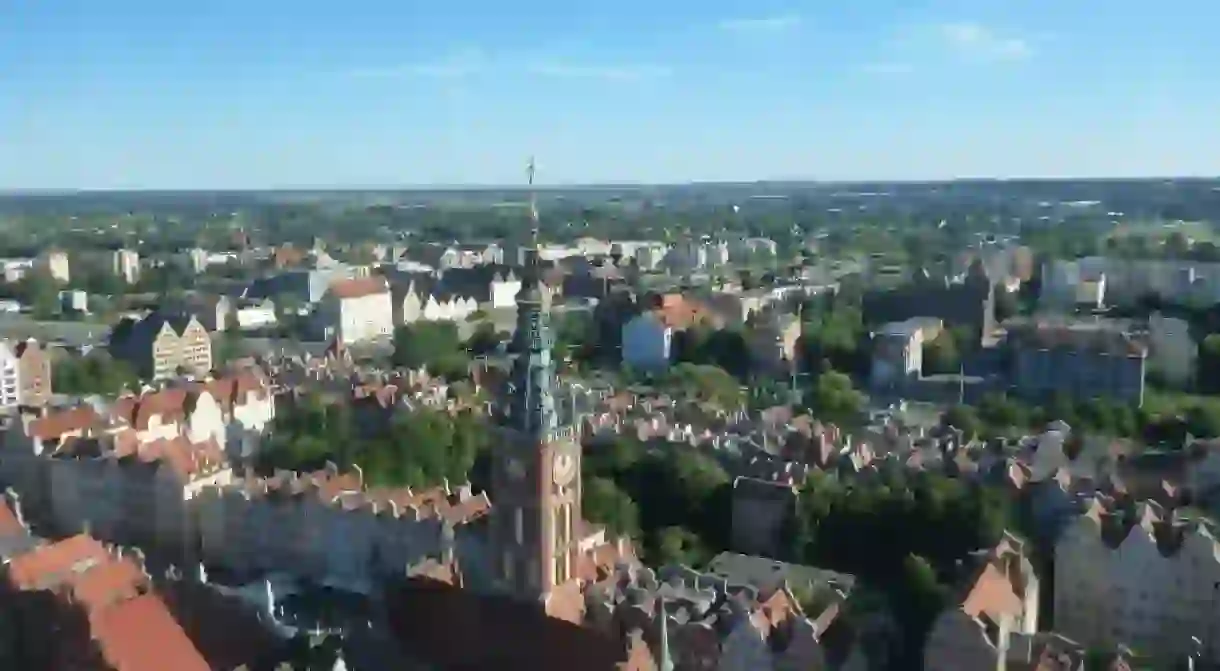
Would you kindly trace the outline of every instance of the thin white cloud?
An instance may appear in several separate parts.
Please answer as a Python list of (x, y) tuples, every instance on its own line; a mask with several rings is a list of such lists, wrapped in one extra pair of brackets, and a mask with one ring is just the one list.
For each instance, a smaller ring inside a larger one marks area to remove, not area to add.
[(913, 66), (907, 63), (897, 62), (879, 62), (875, 63), (869, 63), (860, 67), (861, 71), (867, 74), (878, 75), (897, 75), (910, 73), (914, 70)]
[(772, 33), (785, 31), (795, 28), (801, 24), (802, 20), (799, 15), (790, 14), (768, 17), (728, 19), (719, 22), (718, 27), (723, 31), (738, 33)]
[(482, 69), (484, 61), (481, 51), (469, 50), (439, 61), (408, 64), (388, 67), (379, 67), (354, 70), (348, 73), (350, 77), (369, 79), (397, 79), (412, 78), (435, 79), (455, 79), (470, 76)]
[(624, 82), (663, 78), (672, 74), (672, 69), (663, 66), (645, 65), (623, 66), (603, 66), (559, 63), (540, 63), (529, 66), (529, 72), (540, 76), (570, 79), (583, 79)]
[(998, 34), (989, 28), (978, 23), (966, 22), (945, 23), (938, 27), (941, 37), (952, 47), (971, 56), (991, 59), (1012, 60), (1022, 60), (1033, 56), (1033, 46), (1026, 40), (1016, 36)]

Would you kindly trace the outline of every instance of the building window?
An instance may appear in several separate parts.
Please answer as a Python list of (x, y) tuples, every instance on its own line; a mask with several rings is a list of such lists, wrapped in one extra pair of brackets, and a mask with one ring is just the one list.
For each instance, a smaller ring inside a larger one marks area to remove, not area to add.
[(524, 527), (523, 512), (521, 508), (517, 508), (514, 513), (514, 523), (515, 531), (514, 533), (517, 544), (524, 544)]

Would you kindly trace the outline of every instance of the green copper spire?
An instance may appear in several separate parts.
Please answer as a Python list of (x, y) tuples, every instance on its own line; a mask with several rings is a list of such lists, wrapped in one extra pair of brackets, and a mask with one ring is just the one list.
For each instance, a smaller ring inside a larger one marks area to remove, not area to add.
[(539, 219), (533, 187), (535, 164), (531, 157), (528, 167), (528, 182), (531, 188), (530, 207), (532, 249), (528, 252), (522, 279), (522, 285), (517, 297), (518, 307), (515, 341), (517, 354), (509, 384), (507, 403), (507, 425), (539, 441), (549, 441), (555, 438), (558, 425), (554, 397), (555, 372), (552, 357), (553, 338), (550, 328), (550, 316), (541, 284), (539, 257)]

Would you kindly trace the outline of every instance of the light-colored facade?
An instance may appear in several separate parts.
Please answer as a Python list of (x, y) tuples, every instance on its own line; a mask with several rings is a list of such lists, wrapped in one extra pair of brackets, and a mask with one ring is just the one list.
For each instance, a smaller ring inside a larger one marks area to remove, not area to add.
[(1155, 313), (1149, 318), (1150, 364), (1167, 382), (1177, 385), (1186, 385), (1196, 377), (1198, 347), (1190, 333), (1190, 324), (1183, 319), (1165, 316), (1159, 313)]
[(142, 377), (155, 380), (173, 378), (183, 372), (199, 377), (209, 375), (213, 364), (211, 339), (206, 329), (198, 319), (190, 315), (172, 315), (156, 312), (141, 319), (125, 319), (112, 331), (109, 348), (111, 355), (129, 362)]
[(501, 309), (516, 308), (516, 298), (521, 289), (521, 280), (510, 272), (507, 276), (493, 278), (490, 289), (491, 309)]
[(18, 358), (19, 404), (29, 406), (42, 406), (49, 400), (52, 393), (52, 371), (50, 354), (40, 346), (37, 340), (29, 339), (15, 345), (13, 349)]
[(921, 376), (923, 367), (923, 351), (925, 344), (935, 339), (943, 330), (943, 323), (938, 319), (931, 317), (917, 317), (900, 322), (889, 323), (881, 327), (875, 337), (870, 380), (874, 388), (885, 388), (905, 383)]
[(338, 342), (344, 345), (391, 337), (394, 326), (394, 313), (390, 289), (383, 277), (368, 277), (335, 282), (324, 297), (319, 312), (324, 329)]
[(70, 280), (70, 265), (69, 258), (66, 252), (59, 250), (48, 250), (41, 255), (37, 260), (36, 267), (50, 275), (55, 281), (67, 284)]
[(0, 409), (10, 409), (14, 407), (20, 402), (22, 387), (20, 361), (14, 347), (7, 341), (0, 341)]
[(274, 326), (278, 321), (275, 305), (267, 301), (266, 303), (238, 307), (232, 312), (237, 329), (244, 330), (264, 328)]
[(1196, 651), (1192, 637), (1201, 641), (1202, 662), (1220, 663), (1220, 550), (1212, 531), (1205, 523), (1180, 519), (1151, 502), (1138, 503), (1132, 520), (1123, 521), (1124, 514), (1099, 498), (1092, 500), (1084, 513), (1067, 528), (1055, 546), (1055, 576), (1054, 607), (1056, 631), (1091, 648), (1107, 648), (1122, 644), (1157, 659), (1175, 662)]
[(1070, 260), (1056, 260), (1044, 266), (1044, 295), (1067, 296), (1075, 294), (1073, 285), (1081, 279), (1105, 277), (1107, 301), (1120, 305), (1131, 305), (1150, 295), (1171, 303), (1207, 307), (1220, 301), (1220, 263), (1206, 263), (1176, 260), (1136, 259), (1096, 256)]
[(113, 252), (112, 259), (112, 270), (114, 274), (124, 282), (128, 284), (134, 284), (139, 280), (140, 272), (140, 258), (138, 252), (130, 249), (120, 249)]

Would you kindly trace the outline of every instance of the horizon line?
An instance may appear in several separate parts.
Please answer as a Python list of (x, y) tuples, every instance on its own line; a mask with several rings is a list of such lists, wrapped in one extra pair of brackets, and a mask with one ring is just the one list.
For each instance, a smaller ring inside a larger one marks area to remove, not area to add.
[[(822, 179), (780, 178), (749, 180), (703, 180), (664, 182), (569, 182), (538, 183), (533, 186), (539, 190), (636, 188), (769, 185), (773, 184), (842, 186), (886, 184), (905, 185), (964, 183), (969, 182), (1061, 182), (1084, 181), (1092, 182), (1169, 181), (1220, 181), (1220, 174), (1162, 175), (1121, 176), (1113, 175), (1051, 176), (974, 176), (943, 178), (908, 178)], [(331, 192), (357, 193), (380, 192), (477, 191), (529, 190), (521, 184), (461, 183), (455, 184), (365, 185), (308, 185), (249, 187), (190, 187), (178, 188), (150, 187), (46, 187), (0, 189), (0, 197), (28, 195), (75, 195), (113, 193), (257, 193), (290, 192), (302, 193)]]

